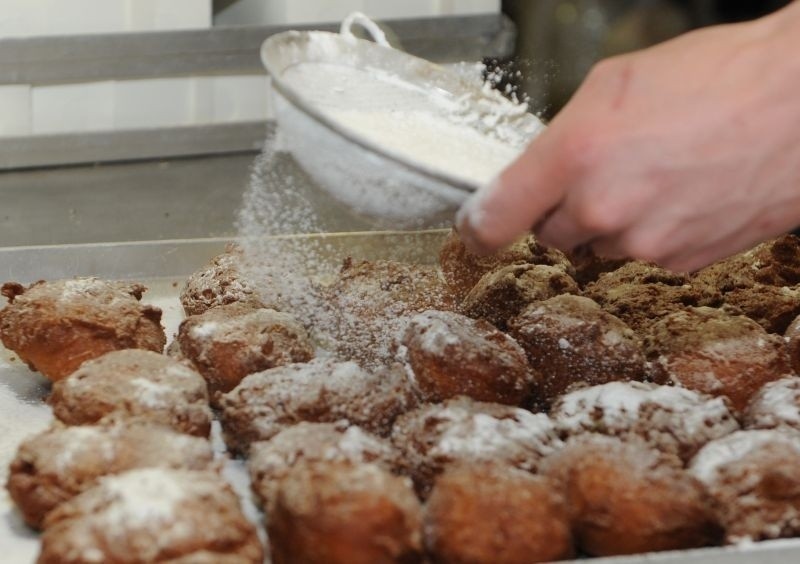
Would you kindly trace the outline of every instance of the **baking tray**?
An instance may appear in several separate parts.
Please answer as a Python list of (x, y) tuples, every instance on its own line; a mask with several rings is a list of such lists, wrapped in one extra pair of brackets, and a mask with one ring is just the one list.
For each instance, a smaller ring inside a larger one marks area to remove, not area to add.
[[(112, 279), (141, 281), (149, 288), (142, 301), (161, 307), (168, 338), (173, 335), (183, 317), (178, 295), (186, 277), (224, 249), (230, 239), (195, 239), (188, 240), (32, 247), (0, 248), (0, 283), (11, 280), (27, 284), (36, 280), (91, 276)], [(5, 484), (8, 466), (21, 440), (46, 428), (52, 420), (50, 409), (42, 402), (49, 390), (46, 380), (26, 368), (14, 354), (0, 346), (0, 483)], [(294, 239), (315, 244), (324, 239), (328, 255), (324, 258), (334, 265), (346, 256), (367, 259), (389, 259), (429, 264), (434, 262), (445, 232), (438, 230), (422, 232), (376, 232), (289, 236)], [(737, 546), (588, 560), (598, 564), (629, 564), (640, 562), (662, 564), (693, 563), (716, 564), (787, 564), (800, 562), (800, 539), (785, 539)], [(0, 561), (4, 564), (31, 564), (35, 561), (39, 546), (37, 535), (26, 528), (16, 513), (4, 488), (0, 488), (0, 547), (3, 551)], [(231, 461), (225, 467), (225, 475), (242, 497), (245, 513), (258, 524), (260, 517), (251, 500), (246, 472), (241, 461)], [(212, 433), (216, 451), (223, 452), (216, 425)]]

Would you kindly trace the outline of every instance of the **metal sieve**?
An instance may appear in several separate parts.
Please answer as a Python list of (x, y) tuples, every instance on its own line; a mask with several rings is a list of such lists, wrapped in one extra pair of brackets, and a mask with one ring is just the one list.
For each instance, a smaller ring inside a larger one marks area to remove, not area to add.
[[(289, 31), (268, 38), (261, 47), (261, 58), (271, 78), (273, 105), (282, 145), (321, 188), (357, 212), (389, 223), (421, 226), (442, 223), (478, 187), (478, 183), (431, 166), (377, 143), (371, 138), (344, 126), (325, 111), (327, 104), (334, 104), (332, 88), (323, 80), (312, 80), (313, 84), (293, 84), (285, 78), (293, 67), (306, 63), (320, 63), (365, 71), (364, 92), (370, 92), (370, 76), (377, 72), (392, 76), (414, 88), (414, 96), (401, 89), (387, 100), (371, 100), (365, 96), (356, 103), (377, 107), (388, 105), (437, 111), (433, 96), (450, 98), (479, 116), (474, 125), (483, 134), (493, 136), (498, 104), (509, 104), (499, 93), (482, 88), (479, 84), (445, 68), (391, 47), (378, 27), (364, 15), (356, 13), (343, 22), (340, 34), (316, 31)], [(503, 128), (512, 128), (528, 141), (543, 129), (543, 123), (530, 113), (519, 112), (503, 118)], [(351, 29), (354, 24), (363, 25), (375, 42), (356, 38)]]

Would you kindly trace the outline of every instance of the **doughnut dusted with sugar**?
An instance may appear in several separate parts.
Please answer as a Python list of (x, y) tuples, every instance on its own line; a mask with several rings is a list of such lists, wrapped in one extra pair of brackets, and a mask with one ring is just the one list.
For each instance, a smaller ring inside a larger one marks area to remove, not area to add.
[(745, 409), (751, 398), (764, 384), (792, 374), (784, 342), (781, 337), (769, 334), (755, 322), (744, 316), (731, 315), (719, 309), (700, 307), (674, 312), (653, 324), (645, 337), (645, 350), (659, 379), (704, 393), (728, 398), (734, 410), (739, 413)]
[(407, 473), (414, 479), (417, 490), (423, 497), (429, 492), (436, 477), (452, 464), (492, 461), (502, 462), (529, 471), (536, 471), (542, 458), (559, 448), (562, 444), (555, 431), (554, 425), (546, 415), (532, 413), (523, 409), (492, 403), (476, 402), (462, 396), (439, 404), (428, 404), (402, 415), (397, 421), (392, 432), (392, 442), (400, 450)]
[(214, 470), (212, 447), (207, 440), (175, 432), (163, 427), (150, 425), (77, 426), (69, 427), (57, 424), (49, 429), (24, 441), (20, 446), (10, 466), (7, 488), (28, 525), (38, 529), (49, 512), (62, 503), (94, 486), (101, 477), (133, 469), (153, 467)]
[(146, 287), (133, 283), (104, 281), (93, 277), (48, 282), (39, 281), (26, 288), (17, 283), (5, 283), (0, 290), (10, 303), (0, 311), (0, 339), (7, 348), (14, 351), (32, 369), (40, 372), (51, 381), (57, 381), (71, 374), (83, 363), (111, 351), (126, 349), (142, 349), (161, 353), (166, 343), (164, 331), (160, 323), (162, 314), (159, 308), (139, 303)]
[(800, 433), (793, 431), (765, 430), (749, 430), (735, 433), (707, 444), (690, 462), (689, 471), (707, 486), (714, 499), (716, 512), (725, 528), (727, 541), (731, 543), (800, 536), (800, 477), (797, 471), (800, 466)]
[(250, 444), (256, 441), (270, 439), (283, 429), (303, 421), (329, 423), (346, 420), (378, 435), (387, 435), (397, 417), (417, 404), (416, 394), (404, 371), (399, 366), (377, 371), (367, 371), (355, 363), (318, 358), (304, 364), (292, 364), (249, 375), (232, 391), (220, 397), (221, 418), (226, 444), (235, 453), (246, 453)]
[(231, 391), (247, 375), (290, 363), (310, 361), (314, 356), (314, 347), (308, 334), (301, 324), (291, 315), (270, 309), (256, 308), (240, 302), (213, 308), (200, 315), (189, 317), (181, 323), (176, 339), (179, 344), (181, 353), (207, 381), (210, 395), (213, 401), (219, 392), (224, 393)]
[(39, 564), (131, 563), (136, 562), (191, 562), (195, 564), (263, 564), (263, 550), (255, 528), (242, 514), (239, 498), (218, 473), (149, 467), (103, 478), (97, 486), (61, 505), (46, 517)]
[(402, 339), (404, 357), (424, 401), (436, 402), (462, 395), (468, 396), (475, 400), (515, 405), (520, 405), (528, 395), (533, 384), (533, 377), (523, 350), (511, 337), (501, 332), (486, 321), (472, 319), (452, 312), (428, 311), (411, 318)]
[(629, 327), (588, 298), (571, 295), (562, 295), (529, 306), (519, 315), (509, 321), (509, 331), (525, 351), (538, 383), (537, 399), (540, 403), (549, 404), (573, 385), (580, 383), (599, 384), (619, 380), (644, 380), (647, 373), (646, 364), (639, 338)]
[(705, 395), (683, 388), (636, 382), (612, 382), (606, 384), (578, 389), (564, 395), (555, 402), (551, 411), (551, 416), (559, 432), (566, 437), (589, 433), (599, 433), (618, 437), (623, 439), (636, 438), (645, 440), (662, 451), (676, 455), (685, 460), (689, 458), (707, 442), (739, 430), (739, 425), (724, 399)]
[(296, 465), (303, 462), (330, 461), (344, 461), (356, 463), (374, 463), (392, 472), (400, 466), (399, 455), (389, 441), (371, 434), (354, 425), (348, 425), (344, 422), (334, 423), (316, 423), (302, 422), (286, 428), (267, 441), (260, 441), (252, 444), (249, 452), (248, 468), (251, 478), (252, 489), (263, 506), (269, 508), (275, 498), (275, 494), (278, 483)]
[(212, 417), (208, 402), (206, 383), (198, 373), (179, 362), (164, 355), (142, 350), (126, 350), (113, 352), (86, 363), (68, 377), (55, 383), (48, 401), (56, 418), (69, 425), (80, 425), (143, 422), (163, 425), (184, 433), (205, 437), (209, 435)]

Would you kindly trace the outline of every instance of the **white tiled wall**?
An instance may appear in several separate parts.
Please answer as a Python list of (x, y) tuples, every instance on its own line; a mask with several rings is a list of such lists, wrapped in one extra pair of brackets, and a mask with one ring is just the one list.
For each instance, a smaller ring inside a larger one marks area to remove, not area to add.
[(29, 86), (25, 85), (2, 85), (0, 89), (0, 121), (0, 136), (27, 135), (31, 133), (31, 90)]
[(106, 33), (132, 31), (201, 28), (210, 26), (212, 19), (212, 0), (0, 0), (0, 38), (51, 35)]
[(369, 16), (378, 19), (420, 17), (484, 13), (497, 13), (500, 9), (500, 0), (297, 0), (238, 0), (215, 14), (215, 25), (272, 24), (295, 24), (334, 21), (339, 21), (349, 13), (356, 10), (364, 12)]

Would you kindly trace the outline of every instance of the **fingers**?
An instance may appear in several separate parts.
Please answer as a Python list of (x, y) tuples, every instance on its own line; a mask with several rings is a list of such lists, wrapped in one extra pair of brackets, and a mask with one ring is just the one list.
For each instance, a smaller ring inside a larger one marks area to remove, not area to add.
[(477, 191), (463, 206), (456, 217), (456, 222), (465, 244), (474, 252), (488, 253), (506, 246), (528, 231), (545, 216), (548, 211), (558, 204), (566, 190), (564, 177), (553, 147), (549, 131), (545, 131), (542, 135), (532, 142), (528, 149), (493, 182)]

